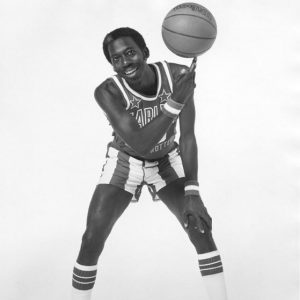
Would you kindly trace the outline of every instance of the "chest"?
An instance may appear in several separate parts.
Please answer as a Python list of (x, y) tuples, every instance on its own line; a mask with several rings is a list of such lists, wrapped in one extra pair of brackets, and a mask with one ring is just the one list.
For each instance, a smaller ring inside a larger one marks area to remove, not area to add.
[(130, 115), (136, 119), (140, 127), (143, 127), (155, 118), (161, 113), (161, 108), (167, 101), (171, 96), (171, 92), (163, 88), (158, 95), (150, 100), (143, 97), (139, 97), (138, 95), (128, 94), (129, 104), (127, 110)]

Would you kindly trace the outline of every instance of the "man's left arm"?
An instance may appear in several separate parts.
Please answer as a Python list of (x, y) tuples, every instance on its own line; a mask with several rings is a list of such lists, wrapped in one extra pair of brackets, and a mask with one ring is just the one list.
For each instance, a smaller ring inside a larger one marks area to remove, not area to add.
[(179, 146), (186, 180), (185, 185), (185, 204), (184, 213), (185, 227), (191, 226), (203, 233), (207, 230), (211, 230), (211, 219), (202, 201), (199, 193), (198, 174), (198, 151), (194, 128), (195, 126), (195, 108), (194, 101), (192, 98), (185, 106), (179, 115), (180, 131), (180, 135)]

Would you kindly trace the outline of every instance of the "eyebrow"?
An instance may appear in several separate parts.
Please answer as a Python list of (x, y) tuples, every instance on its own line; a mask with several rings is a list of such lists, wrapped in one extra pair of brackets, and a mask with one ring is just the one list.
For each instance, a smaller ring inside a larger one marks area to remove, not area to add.
[[(126, 48), (124, 48), (126, 49), (119, 52), (122, 53), (127, 51), (130, 50), (135, 50), (135, 48), (131, 46)], [(115, 56), (118, 56), (119, 55), (118, 51), (117, 53), (113, 53), (111, 56), (111, 58)]]

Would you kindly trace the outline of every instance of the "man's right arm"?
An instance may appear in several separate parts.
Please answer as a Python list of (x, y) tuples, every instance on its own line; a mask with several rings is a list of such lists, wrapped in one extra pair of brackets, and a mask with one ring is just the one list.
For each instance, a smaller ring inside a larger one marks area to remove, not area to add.
[[(126, 110), (122, 103), (122, 95), (110, 78), (101, 84), (95, 91), (95, 98), (97, 102), (104, 111), (110, 122), (115, 132), (133, 149), (140, 155), (143, 156), (147, 154), (157, 143), (163, 136), (175, 119), (167, 114), (160, 114), (142, 128), (140, 128), (137, 122)], [(195, 84), (194, 83), (195, 69), (196, 65), (194, 63), (189, 70), (184, 70), (178, 77), (174, 79), (173, 96), (174, 101), (180, 104), (184, 104), (193, 92)]]
[(111, 125), (116, 133), (133, 149), (142, 156), (147, 154), (163, 136), (173, 122), (173, 118), (169, 117), (165, 114), (161, 114), (155, 118), (155, 123), (153, 120), (143, 127), (141, 129), (135, 118), (130, 115), (122, 104), (121, 94), (114, 85), (113, 81), (107, 80), (98, 87), (95, 91), (95, 98), (100, 107), (102, 108), (110, 122)]

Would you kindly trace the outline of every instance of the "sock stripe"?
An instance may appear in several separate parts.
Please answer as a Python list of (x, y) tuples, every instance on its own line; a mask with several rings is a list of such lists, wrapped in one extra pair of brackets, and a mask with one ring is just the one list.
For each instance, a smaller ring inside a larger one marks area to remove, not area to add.
[(96, 281), (89, 283), (80, 283), (76, 281), (73, 278), (72, 282), (72, 286), (76, 289), (81, 290), (88, 290), (93, 289), (95, 282)]
[(97, 270), (97, 265), (88, 266), (82, 265), (76, 262), (75, 264), (75, 268), (76, 268), (83, 271), (93, 271)]
[(95, 276), (79, 276), (73, 273), (73, 277), (74, 276), (78, 278), (84, 278), (82, 279), (87, 278), (96, 278), (96, 274)]
[(73, 280), (78, 281), (76, 282), (83, 283), (90, 282), (94, 280), (94, 281), (96, 280), (96, 276), (90, 277), (79, 277), (75, 275), (77, 274), (73, 274)]
[(210, 269), (214, 268), (219, 267), (221, 266), (222, 268), (222, 263), (221, 261), (216, 263), (205, 265), (199, 265), (200, 269), (201, 270)]
[(215, 250), (210, 252), (204, 253), (198, 253), (198, 259), (205, 259), (210, 258), (221, 254), (219, 252), (218, 250)]
[(212, 258), (202, 259), (197, 260), (199, 261), (199, 265), (209, 264), (219, 261), (221, 261), (221, 259), (220, 255), (216, 255), (218, 256), (210, 257)]
[(212, 275), (216, 274), (221, 273), (223, 272), (223, 268), (221, 265), (220, 267), (214, 268), (213, 269), (201, 270), (202, 277), (203, 276)]
[(97, 272), (97, 270), (90, 271), (86, 271), (78, 269), (79, 268), (74, 267), (73, 273), (78, 276), (83, 277), (89, 277), (96, 276)]
[(222, 264), (221, 257), (218, 251), (214, 251), (198, 255), (198, 261), (201, 274), (204, 276), (216, 274), (223, 272), (223, 268)]
[(84, 284), (82, 285), (86, 284), (90, 284), (95, 283), (95, 279), (91, 281), (91, 279), (90, 279), (87, 281), (79, 281), (73, 278), (73, 281), (79, 283), (80, 284)]
[(84, 266), (77, 263), (76, 263), (73, 270), (72, 286), (76, 289), (85, 291), (90, 290), (93, 288), (96, 280), (97, 270), (97, 266)]

